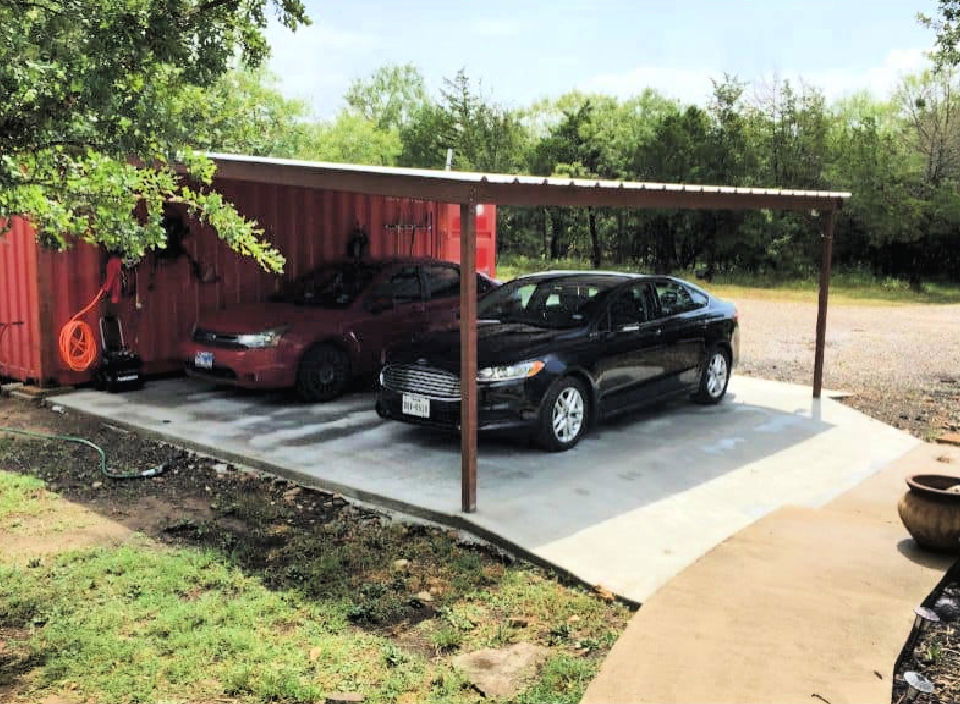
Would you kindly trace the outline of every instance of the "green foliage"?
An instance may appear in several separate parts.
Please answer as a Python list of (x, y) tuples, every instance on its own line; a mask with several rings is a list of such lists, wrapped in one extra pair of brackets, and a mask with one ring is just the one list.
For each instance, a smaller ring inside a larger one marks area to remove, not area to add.
[(351, 112), (372, 123), (382, 130), (399, 129), (409, 124), (415, 114), (429, 102), (423, 76), (413, 64), (383, 66), (364, 79), (357, 79), (349, 87), (344, 97)]
[(453, 79), (445, 79), (439, 104), (427, 103), (420, 106), (400, 132), (403, 148), (399, 161), (402, 165), (441, 168), (445, 163), (447, 149), (454, 149), (453, 165), (456, 170), (477, 171), (513, 171), (520, 167), (524, 132), (516, 115), (482, 99), (462, 69)]
[(179, 139), (198, 148), (223, 152), (291, 158), (301, 156), (314, 150), (315, 130), (307, 104), (301, 101), (285, 98), (278, 89), (275, 76), (261, 69), (251, 70), (235, 69), (228, 72), (208, 88), (192, 87), (188, 89), (194, 97), (178, 105), (181, 111), (170, 120), (179, 126)]
[(43, 504), (45, 482), (33, 477), (4, 473), (0, 472), (0, 528), (8, 528), (7, 519), (12, 516), (36, 515), (44, 510), (44, 502)]
[[(220, 488), (232, 524), (180, 522), (174, 544), (160, 545), (139, 534), (121, 545), (48, 555), (22, 566), (0, 557), (0, 628), (9, 634), (3, 659), (13, 673), (29, 673), (16, 681), (17, 694), (27, 702), (63, 694), (108, 704), (161, 701), (322, 702), (332, 691), (360, 691), (368, 702), (420, 701), (476, 702), (479, 696), (448, 663), (452, 653), (525, 640), (549, 646), (558, 658), (532, 686), (541, 701), (575, 701), (606, 651), (626, 624), (630, 613), (620, 604), (606, 603), (584, 590), (566, 587), (528, 565), (504, 566), (487, 552), (465, 548), (440, 529), (366, 521), (347, 512), (309, 529), (286, 521), (298, 511), (281, 501), (272, 504), (245, 481)], [(58, 497), (33, 478), (0, 472), (0, 507), (22, 507), (37, 499), (51, 513), (64, 510)], [(549, 629), (566, 622), (568, 638), (551, 647)], [(71, 473), (56, 456), (40, 470)], [(36, 537), (48, 546), (55, 531), (44, 524)], [(435, 588), (433, 602), (418, 602), (416, 592)], [(522, 617), (528, 625), (505, 630), (505, 623)], [(402, 556), (408, 561), (401, 569), (395, 563)], [(88, 523), (103, 520), (90, 513)]]
[(397, 128), (382, 129), (374, 122), (362, 116), (343, 111), (331, 124), (316, 125), (312, 143), (309, 149), (301, 152), (300, 156), (325, 161), (356, 163), (376, 165), (395, 165), (402, 148)]
[(924, 25), (935, 30), (936, 38), (935, 58), (940, 65), (955, 66), (960, 64), (960, 0), (937, 0), (937, 15), (931, 16), (921, 13), (917, 14), (919, 21)]
[(587, 685), (596, 674), (597, 663), (591, 660), (564, 655), (551, 657), (544, 666), (538, 681), (521, 693), (517, 700), (517, 704), (532, 704), (549, 701), (553, 704), (574, 704), (580, 700)]
[(300, 0), (253, 0), (241, 3), (218, 0), (11, 0), (0, 6), (0, 156), (0, 218), (15, 214), (25, 214), (37, 228), (43, 245), (62, 248), (77, 240), (100, 243), (132, 260), (163, 243), (160, 224), (164, 202), (183, 202), (219, 228), (219, 234), (238, 251), (252, 256), (266, 269), (279, 270), (283, 258), (264, 241), (260, 230), (219, 199), (186, 188), (172, 162), (181, 158), (188, 166), (188, 174), (200, 187), (210, 183), (211, 166), (193, 152), (194, 141), (183, 133), (183, 117), (202, 93), (225, 74), (237, 55), (246, 65), (257, 66), (269, 51), (262, 34), (270, 8), (291, 29), (307, 20)]

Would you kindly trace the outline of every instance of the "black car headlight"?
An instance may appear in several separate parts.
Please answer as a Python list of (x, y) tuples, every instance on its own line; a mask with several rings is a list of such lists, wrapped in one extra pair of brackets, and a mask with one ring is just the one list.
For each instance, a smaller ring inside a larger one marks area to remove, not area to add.
[(477, 375), (478, 382), (493, 382), (500, 381), (517, 380), (535, 376), (546, 366), (542, 360), (531, 360), (509, 365), (502, 365), (487, 367), (480, 370)]

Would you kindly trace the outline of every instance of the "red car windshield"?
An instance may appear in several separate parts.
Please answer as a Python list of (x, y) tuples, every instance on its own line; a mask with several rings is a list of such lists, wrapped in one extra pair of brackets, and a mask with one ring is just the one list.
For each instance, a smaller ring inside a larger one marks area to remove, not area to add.
[(282, 286), (279, 292), (270, 297), (272, 301), (328, 308), (346, 309), (363, 293), (381, 270), (378, 265), (367, 263), (352, 263), (325, 266), (310, 272)]

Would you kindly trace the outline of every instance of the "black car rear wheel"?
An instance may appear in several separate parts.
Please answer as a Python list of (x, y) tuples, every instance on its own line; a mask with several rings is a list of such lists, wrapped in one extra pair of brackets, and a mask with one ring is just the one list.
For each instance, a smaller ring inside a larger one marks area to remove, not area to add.
[(318, 344), (308, 349), (301, 359), (297, 372), (296, 389), (298, 396), (303, 400), (309, 402), (321, 402), (333, 400), (343, 394), (350, 379), (350, 368), (348, 356), (337, 347), (331, 344)]
[(577, 444), (586, 432), (589, 418), (590, 398), (584, 383), (573, 377), (564, 377), (553, 384), (541, 402), (539, 417), (539, 425), (536, 438), (539, 445), (547, 450), (556, 452), (569, 450)]
[(726, 393), (730, 375), (730, 356), (726, 349), (719, 346), (714, 346), (708, 350), (704, 363), (701, 370), (700, 384), (698, 392), (693, 397), (698, 403), (709, 404), (717, 404), (722, 400)]

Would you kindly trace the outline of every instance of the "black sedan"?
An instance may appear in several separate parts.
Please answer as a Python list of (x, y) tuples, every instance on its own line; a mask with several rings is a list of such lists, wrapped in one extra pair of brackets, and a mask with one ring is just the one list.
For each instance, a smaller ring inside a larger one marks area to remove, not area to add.
[[(478, 305), (478, 408), (480, 430), (526, 430), (546, 449), (559, 452), (573, 447), (597, 420), (677, 395), (689, 395), (700, 403), (718, 403), (723, 398), (738, 351), (738, 319), (735, 305), (716, 298), (691, 283), (668, 277), (599, 272), (545, 272), (516, 279), (485, 296)], [(380, 375), (377, 409), (381, 417), (455, 430), (460, 426), (459, 331), (454, 329), (428, 334), (389, 352)]]

